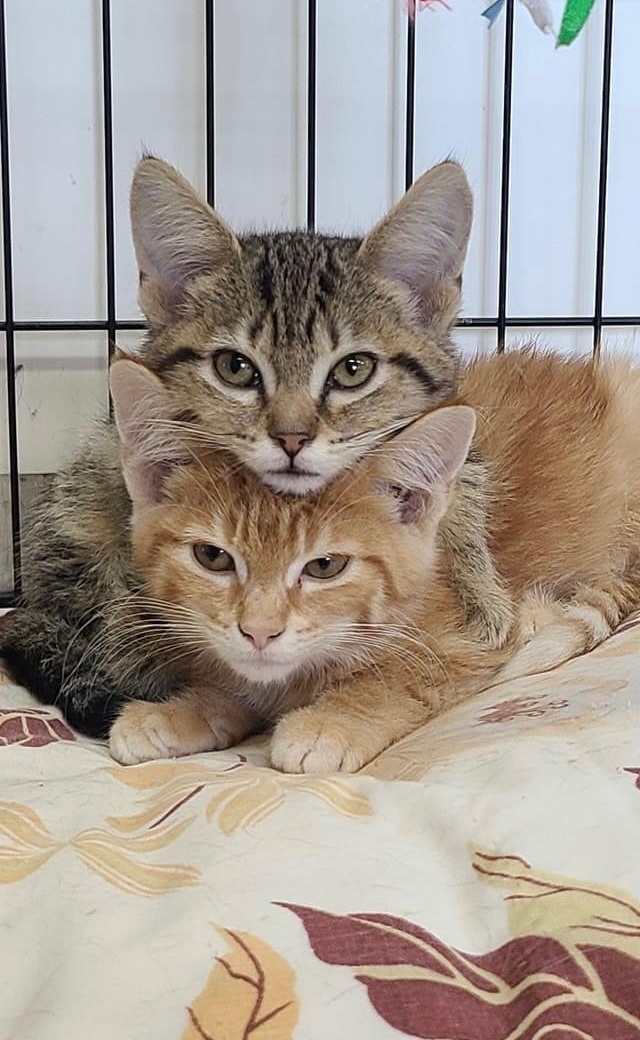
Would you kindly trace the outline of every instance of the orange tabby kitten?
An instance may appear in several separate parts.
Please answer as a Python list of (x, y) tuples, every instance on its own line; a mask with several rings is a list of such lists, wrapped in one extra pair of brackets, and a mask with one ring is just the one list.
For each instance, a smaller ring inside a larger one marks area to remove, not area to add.
[[(227, 747), (266, 723), (275, 723), (271, 746), (272, 765), (287, 772), (354, 771), (443, 708), (506, 677), (547, 669), (601, 642), (626, 612), (640, 604), (640, 376), (625, 362), (592, 363), (525, 351), (474, 361), (462, 374), (459, 404), (437, 409), (408, 427), (326, 489), (307, 499), (279, 499), (219, 452), (177, 443), (170, 427), (163, 427), (167, 399), (157, 378), (132, 361), (117, 361), (112, 368), (112, 391), (122, 443), (125, 478), (133, 504), (132, 539), (134, 561), (146, 595), (166, 629), (166, 668), (180, 668), (182, 682), (174, 697), (158, 704), (134, 700), (123, 709), (111, 732), (111, 753), (123, 763)], [(472, 443), (490, 465), (493, 496), (489, 525), (492, 553), (520, 614), (507, 647), (494, 651), (470, 636), (437, 530), (456, 492), (456, 479)]]

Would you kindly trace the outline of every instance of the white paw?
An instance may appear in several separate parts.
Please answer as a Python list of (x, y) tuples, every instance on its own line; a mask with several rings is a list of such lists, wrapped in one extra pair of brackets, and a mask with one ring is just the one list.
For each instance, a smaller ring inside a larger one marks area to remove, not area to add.
[(177, 735), (168, 720), (161, 713), (150, 708), (143, 718), (131, 718), (126, 711), (116, 721), (111, 729), (109, 742), (110, 752), (113, 758), (120, 763), (126, 765), (136, 764), (154, 759), (171, 758), (184, 753), (179, 749)]
[(322, 774), (341, 772), (357, 772), (369, 758), (354, 746), (329, 721), (299, 712), (286, 717), (277, 725), (273, 734), (270, 753), (271, 763), (275, 768), (285, 773)]
[(188, 703), (177, 699), (155, 704), (138, 701), (133, 701), (127, 704), (111, 729), (109, 745), (112, 757), (121, 764), (130, 765), (156, 759), (167, 759), (201, 752), (224, 749), (234, 743), (237, 736), (223, 718), (214, 722), (207, 719)]
[(472, 636), (492, 649), (501, 649), (506, 643), (513, 626), (513, 611), (510, 601), (505, 597), (497, 596), (483, 602), (482, 609), (477, 608), (469, 621), (469, 631)]

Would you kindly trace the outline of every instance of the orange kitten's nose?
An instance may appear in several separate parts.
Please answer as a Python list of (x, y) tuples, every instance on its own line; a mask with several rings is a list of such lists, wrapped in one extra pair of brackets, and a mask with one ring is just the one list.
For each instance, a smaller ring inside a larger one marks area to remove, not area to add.
[(276, 435), (275, 439), (279, 442), (285, 453), (292, 459), (300, 452), (304, 444), (308, 443), (311, 438), (307, 433), (300, 432), (288, 433)]
[(274, 630), (275, 626), (267, 624), (260, 625), (256, 624), (252, 624), (244, 628), (240, 625), (237, 625), (242, 635), (247, 639), (251, 640), (257, 650), (261, 650), (265, 649), (269, 642), (281, 635), (283, 630)]

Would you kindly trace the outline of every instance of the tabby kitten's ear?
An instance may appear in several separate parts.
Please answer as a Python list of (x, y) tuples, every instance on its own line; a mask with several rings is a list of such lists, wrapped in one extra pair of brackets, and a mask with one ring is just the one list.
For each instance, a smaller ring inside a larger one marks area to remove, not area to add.
[(115, 420), (121, 443), (121, 454), (124, 478), (134, 509), (155, 504), (161, 501), (164, 483), (168, 475), (175, 466), (188, 460), (188, 454), (176, 435), (168, 417), (166, 393), (159, 379), (141, 364), (131, 360), (117, 360), (110, 367), (110, 384)]
[(466, 405), (445, 407), (431, 412), (404, 429), (384, 446), (380, 461), (373, 464), (380, 467), (378, 485), (381, 492), (392, 497), (397, 506), (399, 520), (403, 523), (415, 523), (427, 517), (435, 523), (439, 522), (446, 510), (449, 490), (465, 461), (475, 432), (476, 419), (474, 410)]
[(473, 199), (467, 178), (461, 166), (452, 160), (435, 166), (420, 177), (386, 216), (365, 238), (360, 248), (360, 256), (375, 273), (408, 288), (418, 303), (424, 316), (431, 320), (446, 303), (439, 296), (439, 292), (447, 283), (458, 291), (472, 223)]
[(133, 242), (140, 272), (139, 304), (152, 327), (161, 328), (176, 317), (185, 290), (191, 280), (199, 275), (210, 274), (221, 267), (237, 260), (240, 254), (240, 245), (230, 228), (173, 167), (159, 159), (147, 157), (139, 163), (134, 174), (130, 196), (130, 212)]

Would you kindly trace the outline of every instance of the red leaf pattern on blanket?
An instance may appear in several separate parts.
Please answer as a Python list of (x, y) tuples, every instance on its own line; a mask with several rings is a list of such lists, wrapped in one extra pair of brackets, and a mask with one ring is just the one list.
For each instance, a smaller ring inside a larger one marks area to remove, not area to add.
[(62, 719), (54, 716), (45, 710), (33, 709), (0, 709), (0, 746), (15, 744), (30, 748), (41, 747), (60, 741), (75, 741), (75, 735)]
[(569, 701), (565, 699), (550, 700), (548, 697), (518, 697), (494, 704), (485, 709), (477, 721), (481, 724), (508, 722), (520, 717), (533, 718), (543, 717), (551, 711), (561, 710), (569, 706)]
[(448, 946), (431, 933), (403, 919), (381, 914), (354, 914), (343, 916), (292, 904), (282, 904), (295, 913), (303, 923), (315, 955), (327, 964), (352, 967), (356, 979), (365, 986), (372, 1005), (385, 1022), (409, 1035), (427, 1040), (558, 1040), (640, 1040), (640, 961), (612, 947), (591, 947), (575, 952), (569, 945), (543, 934), (515, 938), (485, 955), (469, 955)]

